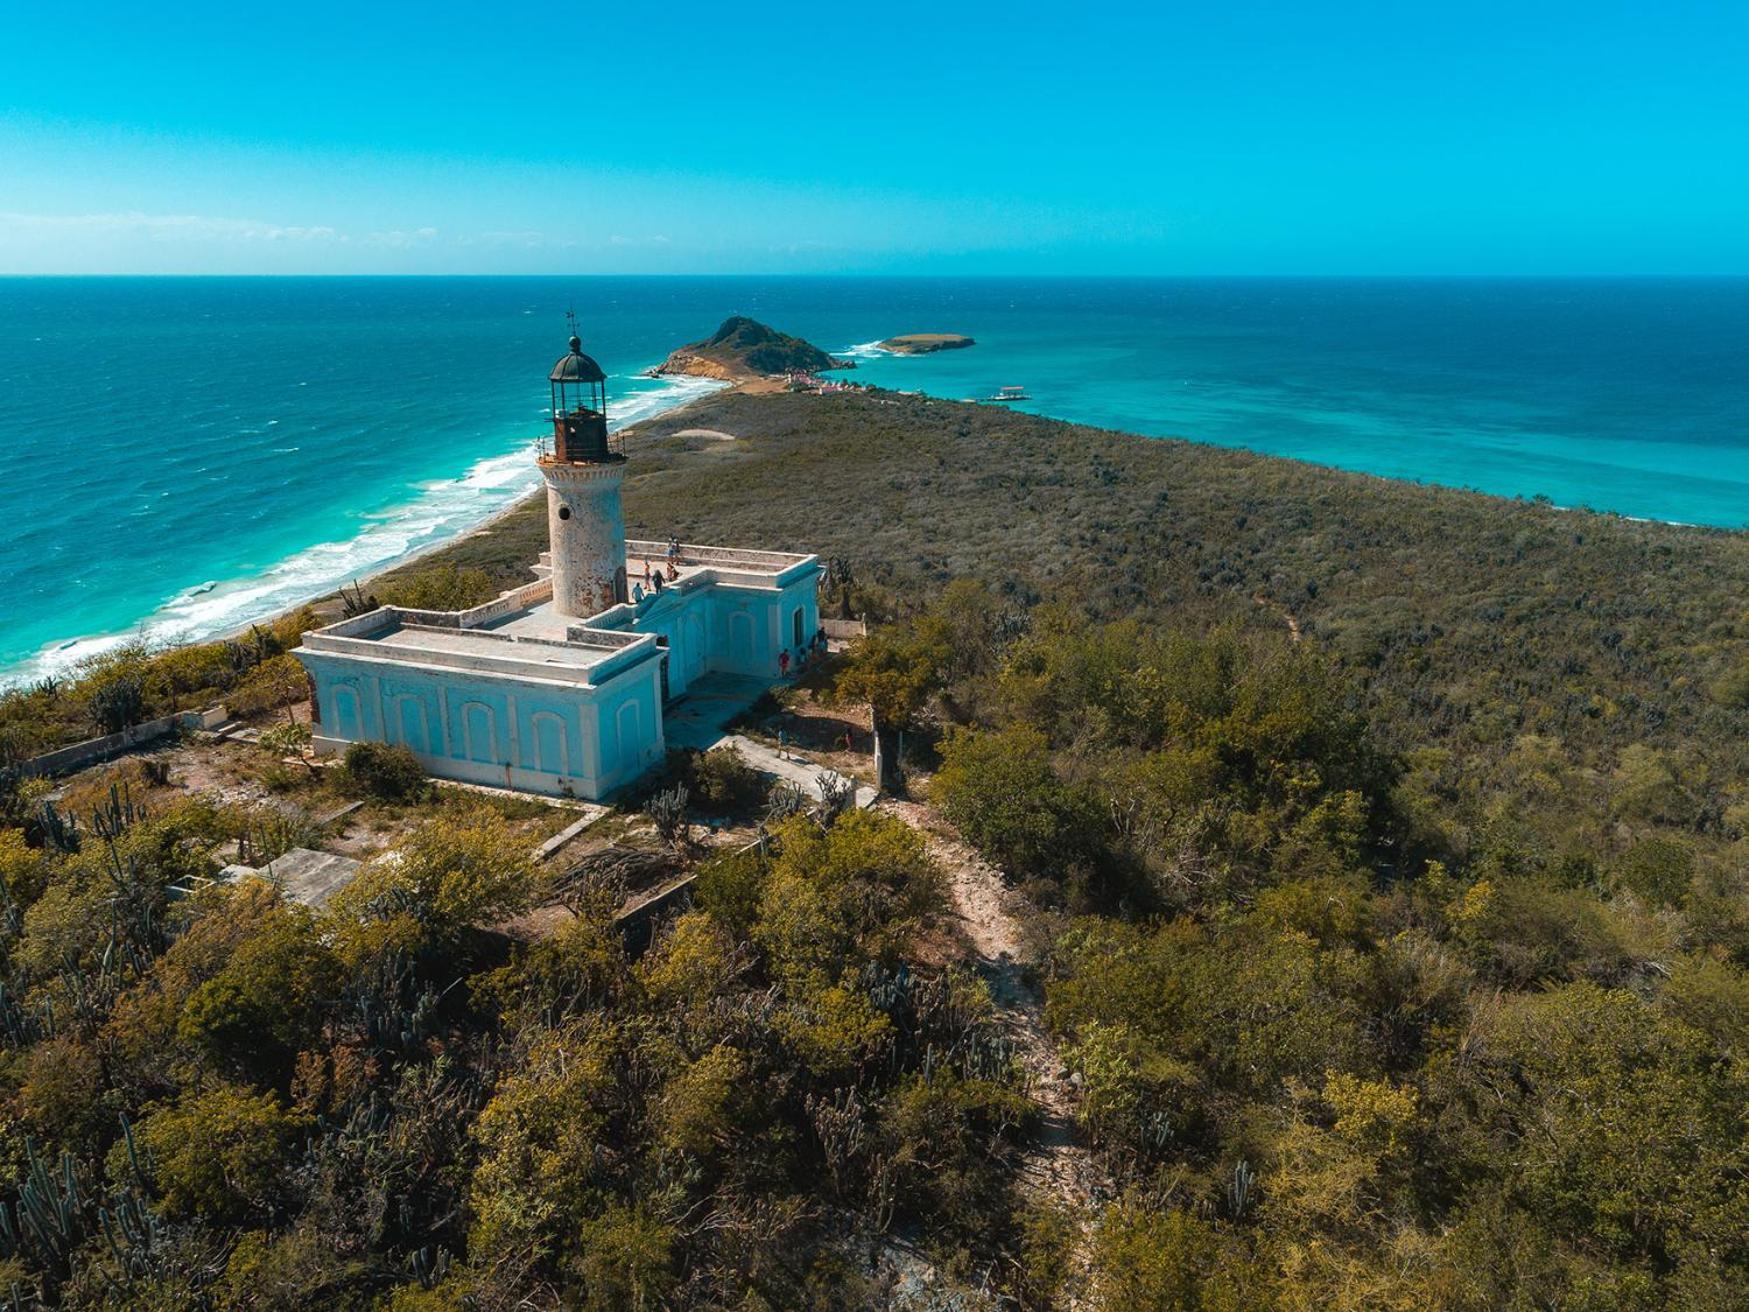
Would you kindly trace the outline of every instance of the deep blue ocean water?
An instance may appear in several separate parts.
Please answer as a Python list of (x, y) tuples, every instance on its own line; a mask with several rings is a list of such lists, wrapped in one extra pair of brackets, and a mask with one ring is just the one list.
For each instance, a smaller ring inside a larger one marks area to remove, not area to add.
[[(142, 632), (161, 640), (205, 637), (283, 608), (465, 529), (535, 485), (528, 445), (541, 432), (547, 369), (564, 348), (566, 308), (576, 307), (588, 348), (612, 375), (615, 414), (626, 421), (693, 396), (704, 385), (634, 377), (737, 311), (859, 358), (861, 379), (958, 398), (1023, 384), (1033, 398), (1020, 408), (1103, 426), (1242, 447), (1376, 473), (1649, 517), (1734, 527), (1749, 524), (1749, 279), (828, 279), (551, 277), (455, 279), (0, 279), (0, 671), (20, 678)], [(890, 357), (868, 348), (882, 337), (915, 330), (971, 333), (977, 347), (925, 357)]]

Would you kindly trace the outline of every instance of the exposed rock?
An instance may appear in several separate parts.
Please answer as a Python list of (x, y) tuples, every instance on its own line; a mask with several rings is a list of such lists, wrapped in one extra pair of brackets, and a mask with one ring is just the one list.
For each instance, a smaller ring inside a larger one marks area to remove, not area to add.
[(912, 355), (926, 354), (945, 350), (962, 349), (975, 345), (975, 340), (971, 336), (949, 333), (914, 333), (895, 336), (878, 343), (881, 349), (895, 354)]
[(801, 339), (784, 334), (745, 316), (732, 316), (710, 338), (676, 349), (661, 366), (651, 371), (651, 376), (688, 375), (737, 382), (794, 372), (814, 373), (826, 370), (853, 368), (855, 362), (836, 359), (821, 349)]

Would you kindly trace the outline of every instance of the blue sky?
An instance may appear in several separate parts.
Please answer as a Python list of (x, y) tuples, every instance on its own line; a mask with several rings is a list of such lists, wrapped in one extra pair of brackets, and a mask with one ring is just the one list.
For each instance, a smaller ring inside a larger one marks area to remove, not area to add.
[(76, 6), (0, 1), (0, 272), (337, 272), (1476, 273), (1749, 272), (1749, 2), (1267, 3), (773, 5), (396, 4)]

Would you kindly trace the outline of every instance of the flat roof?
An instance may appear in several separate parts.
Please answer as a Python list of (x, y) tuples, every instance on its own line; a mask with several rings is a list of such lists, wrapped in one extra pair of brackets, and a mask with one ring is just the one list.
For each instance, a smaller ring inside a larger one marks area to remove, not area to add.
[(580, 621), (557, 614), (550, 598), (499, 618), (487, 621), (472, 631), (521, 637), (541, 638), (556, 641), (566, 641), (568, 627), (576, 624)]
[[(308, 652), (461, 670), (473, 674), (594, 684), (657, 654), (656, 638), (636, 630), (635, 611), (624, 603), (583, 621), (555, 612), (549, 568), (542, 570), (547, 577), (461, 612), (437, 612), (390, 606), (338, 621), (306, 635), (304, 647)], [(679, 576), (666, 585), (681, 592), (717, 586), (765, 591), (782, 590), (819, 569), (814, 555), (681, 544), (671, 559), (667, 542), (632, 540), (627, 542), (628, 583), (642, 583), (646, 592), (653, 590), (649, 570), (658, 566)]]
[(456, 629), (397, 624), (372, 636), (374, 641), (382, 646), (418, 652), (443, 652), (461, 655), (476, 655), (516, 661), (527, 664), (586, 670), (599, 663), (615, 650), (592, 644), (587, 645), (545, 641), (524, 641), (502, 630)]
[[(675, 561), (684, 574), (689, 566), (700, 569), (713, 568), (735, 574), (779, 574), (816, 559), (813, 554), (780, 552), (682, 543), (678, 545)], [(662, 541), (630, 539), (626, 544), (628, 564), (635, 559), (647, 558), (658, 564), (666, 563), (669, 544)]]

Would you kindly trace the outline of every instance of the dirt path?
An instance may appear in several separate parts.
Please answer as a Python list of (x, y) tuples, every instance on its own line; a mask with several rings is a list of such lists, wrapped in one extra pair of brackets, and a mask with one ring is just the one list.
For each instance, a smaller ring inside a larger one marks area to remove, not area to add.
[[(1020, 895), (1008, 887), (1000, 872), (985, 861), (940, 817), (919, 803), (885, 798), (879, 805), (923, 834), (931, 855), (948, 875), (952, 902), (975, 968), (989, 981), (993, 997), (1027, 1077), (1028, 1091), (1042, 1111), (1042, 1124), (1033, 1142), (1025, 1147), (1018, 1171), (1027, 1187), (1068, 1206), (1087, 1225), (1094, 1201), (1110, 1190), (1082, 1141), (1076, 1122), (1076, 1093), (1064, 1075), (1063, 1063), (1043, 1023), (1043, 996), (1026, 978), (1034, 959), (1019, 920)], [(1073, 1288), (1067, 1292), (1065, 1307), (1078, 1307), (1081, 1301)], [(1085, 1261), (1077, 1259), (1073, 1285), (1079, 1286)]]
[(1300, 621), (1286, 606), (1272, 601), (1259, 592), (1253, 596), (1254, 604), (1276, 611), (1283, 621), (1293, 642), (1301, 642), (1303, 635)]

